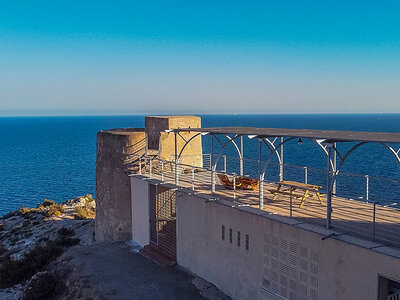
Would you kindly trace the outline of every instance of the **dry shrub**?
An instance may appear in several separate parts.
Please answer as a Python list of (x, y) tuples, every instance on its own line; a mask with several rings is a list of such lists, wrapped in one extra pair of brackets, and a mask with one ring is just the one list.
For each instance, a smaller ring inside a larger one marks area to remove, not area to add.
[(46, 214), (46, 216), (50, 217), (55, 216), (60, 216), (63, 212), (64, 214), (65, 210), (62, 204), (55, 204), (55, 203), (47, 207)]
[(45, 207), (50, 206), (55, 204), (54, 200), (46, 199), (44, 199), (43, 203), (41, 205)]
[(63, 293), (67, 287), (63, 279), (64, 276), (59, 272), (56, 271), (52, 272), (41, 272), (36, 274), (29, 282), (26, 287), (23, 295), (22, 300), (34, 300), (53, 299)]
[(50, 243), (44, 246), (37, 246), (31, 251), (25, 255), (25, 257), (19, 260), (14, 260), (7, 256), (2, 262), (0, 269), (0, 288), (6, 288), (22, 282), (28, 279), (38, 271), (61, 254), (63, 250), (62, 248), (54, 243)]
[(74, 209), (75, 215), (75, 219), (91, 219), (95, 217), (95, 211), (93, 207), (88, 203), (86, 203), (85, 206), (81, 207), (77, 207)]
[(88, 202), (89, 203), (94, 201), (94, 199), (92, 195), (90, 194), (86, 194), (85, 197), (86, 202)]
[[(7, 250), (3, 248), (0, 248), (0, 288), (7, 288), (15, 285), (27, 280), (51, 262), (61, 255), (65, 248), (79, 243), (80, 242), (79, 238), (74, 237), (75, 232), (72, 229), (63, 227), (58, 232), (58, 238), (53, 241), (46, 240), (48, 241), (44, 244), (38, 245), (21, 259), (15, 260), (11, 258)], [(45, 290), (47, 288), (41, 287)]]

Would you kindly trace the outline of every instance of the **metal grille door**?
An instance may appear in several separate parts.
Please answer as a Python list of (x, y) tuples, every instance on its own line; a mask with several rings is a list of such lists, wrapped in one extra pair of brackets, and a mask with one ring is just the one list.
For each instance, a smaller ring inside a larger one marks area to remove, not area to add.
[(172, 258), (176, 258), (176, 191), (160, 185), (150, 185), (150, 199), (151, 197), (150, 206), (151, 215), (150, 222), (150, 234), (151, 242), (157, 245), (159, 250), (164, 254)]

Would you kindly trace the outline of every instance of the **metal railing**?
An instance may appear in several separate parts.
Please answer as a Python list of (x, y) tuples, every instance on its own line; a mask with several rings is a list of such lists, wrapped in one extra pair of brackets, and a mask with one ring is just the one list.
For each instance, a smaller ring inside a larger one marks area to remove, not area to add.
[[(334, 229), (347, 234), (394, 246), (400, 248), (400, 211), (397, 198), (400, 194), (400, 180), (395, 179), (341, 172), (337, 180), (332, 201), (332, 225)], [(132, 173), (143, 175), (190, 189), (219, 196), (233, 200), (233, 205), (258, 207), (258, 190), (245, 190), (236, 188), (236, 181), (244, 176), (237, 175), (239, 166), (238, 159), (224, 155), (217, 163), (216, 174), (226, 174), (233, 183), (232, 189), (227, 189), (217, 178), (214, 191), (212, 191), (212, 173), (210, 165), (211, 158), (210, 154), (203, 154), (202, 159), (202, 166), (197, 166), (181, 163), (176, 164), (174, 160), (162, 160), (156, 157), (144, 156), (136, 156), (131, 162), (130, 169)], [(276, 183), (279, 179), (279, 170), (283, 167), (285, 180), (290, 180), (323, 186), (320, 191), (326, 194), (326, 170), (303, 166), (286, 164), (282, 165), (272, 163), (267, 166), (267, 175), (262, 183), (266, 200), (263, 209), (272, 213), (286, 216), (310, 223), (324, 226), (326, 221), (326, 196), (323, 194), (323, 204), (319, 204), (316, 197), (308, 197), (303, 208), (299, 207), (299, 200), (296, 194), (290, 191), (290, 195), (280, 196), (278, 200), (272, 201), (272, 190), (276, 189)], [(249, 177), (257, 178), (258, 160), (244, 158), (244, 170)], [(379, 184), (388, 184), (393, 192), (388, 194), (394, 196), (391, 200), (382, 193), (373, 192)], [(354, 191), (347, 187), (357, 187)]]

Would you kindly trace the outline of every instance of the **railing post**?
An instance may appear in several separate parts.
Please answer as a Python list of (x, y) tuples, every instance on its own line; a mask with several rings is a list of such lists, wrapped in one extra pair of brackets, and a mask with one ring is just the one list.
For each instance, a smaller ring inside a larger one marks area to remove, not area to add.
[(152, 178), (152, 158), (148, 159), (150, 160), (149, 163), (150, 166), (149, 177)]
[(262, 155), (262, 139), (260, 138), (258, 139), (259, 143), (259, 158), (258, 162), (259, 176), (259, 209), (263, 209), (264, 200), (263, 195), (263, 184), (262, 165), (262, 161), (261, 163)]
[(227, 159), (226, 155), (223, 156), (224, 160), (224, 173), (228, 172), (227, 171)]
[(304, 180), (305, 184), (308, 184), (308, 168), (306, 167), (304, 167), (304, 170), (305, 174), (304, 172), (305, 178)]
[(326, 224), (326, 228), (329, 229), (331, 228), (331, 224), (332, 200), (331, 181), (331, 157), (332, 143), (327, 143), (327, 146), (326, 144), (328, 154), (327, 161), (328, 168), (327, 169), (327, 210), (326, 215), (327, 213)]
[(375, 242), (376, 230), (376, 206), (377, 202), (374, 202), (373, 209), (373, 215), (372, 232), (372, 238), (373, 242)]
[(240, 138), (240, 147), (241, 145), (240, 152), (240, 176), (243, 176), (244, 163), (243, 158), (244, 151), (243, 150), (243, 134)]
[(366, 202), (370, 201), (369, 200), (369, 175), (367, 175), (365, 176), (366, 182), (365, 198)]
[(175, 185), (178, 185), (179, 184), (178, 165), (177, 148), (177, 134), (178, 133), (174, 132), (175, 144), (175, 155), (174, 159), (175, 163)]
[(192, 190), (195, 190), (195, 173), (193, 167), (191, 171), (192, 175)]
[(284, 156), (283, 147), (284, 137), (281, 137), (281, 142), (280, 151), (279, 155), (280, 153), (280, 168), (279, 177), (280, 181), (283, 181), (284, 179)]
[(142, 156), (140, 156), (139, 159), (139, 174), (142, 175)]
[(233, 173), (233, 198), (236, 199), (236, 175), (237, 174)]
[(214, 193), (215, 193), (215, 170), (213, 161), (214, 141), (214, 137), (215, 136), (211, 135), (211, 152), (210, 156), (211, 174), (211, 192)]
[(161, 164), (161, 180), (164, 181), (164, 162), (162, 159)]
[(292, 203), (293, 197), (292, 193), (293, 189), (294, 188), (290, 187), (290, 218), (292, 218)]
[[(333, 170), (332, 170), (334, 174), (336, 174), (337, 168), (337, 162), (336, 147), (336, 143), (333, 143), (334, 150), (333, 153)], [(332, 190), (333, 194), (337, 195), (336, 194), (336, 177), (332, 184)]]

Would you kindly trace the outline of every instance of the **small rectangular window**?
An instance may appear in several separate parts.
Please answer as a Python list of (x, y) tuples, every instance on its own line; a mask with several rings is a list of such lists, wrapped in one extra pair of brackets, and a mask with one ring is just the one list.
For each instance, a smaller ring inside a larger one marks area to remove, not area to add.
[(226, 226), (222, 225), (222, 240), (225, 240), (225, 227)]
[(229, 243), (232, 243), (232, 228), (229, 228)]
[(241, 245), (241, 238), (240, 231), (237, 231), (237, 246), (240, 247)]
[(245, 236), (245, 249), (248, 250), (249, 250), (249, 236), (247, 233)]

